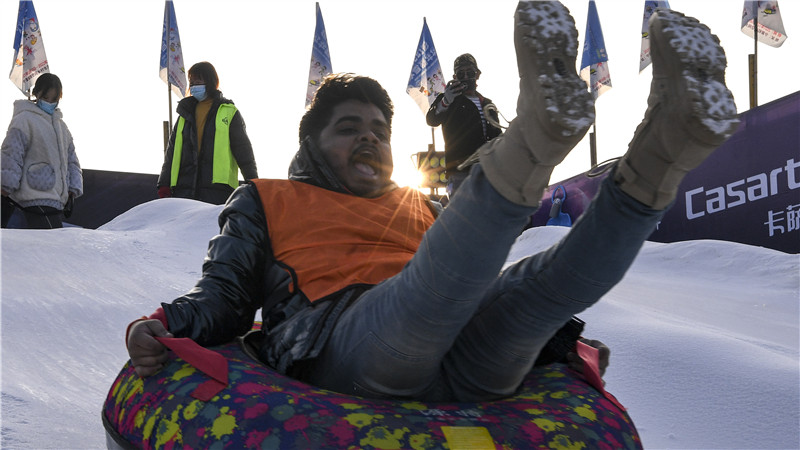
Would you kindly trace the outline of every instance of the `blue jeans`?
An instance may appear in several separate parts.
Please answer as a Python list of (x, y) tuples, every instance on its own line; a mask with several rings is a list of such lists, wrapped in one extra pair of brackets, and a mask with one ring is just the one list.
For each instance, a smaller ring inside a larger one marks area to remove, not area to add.
[(606, 178), (596, 198), (562, 241), (545, 251), (525, 258), (501, 272), (509, 251), (535, 209), (511, 203), (497, 193), (490, 184), (477, 164), (453, 200), (424, 236), (418, 251), (402, 271), (363, 294), (340, 318), (327, 345), (312, 367), (310, 382), (335, 391), (373, 398), (393, 397), (431, 401), (485, 401), (513, 395), (531, 368), (544, 344), (574, 315), (594, 304), (622, 278), (648, 236), (653, 231), (664, 212), (652, 210), (620, 191), (613, 181), (613, 174)]

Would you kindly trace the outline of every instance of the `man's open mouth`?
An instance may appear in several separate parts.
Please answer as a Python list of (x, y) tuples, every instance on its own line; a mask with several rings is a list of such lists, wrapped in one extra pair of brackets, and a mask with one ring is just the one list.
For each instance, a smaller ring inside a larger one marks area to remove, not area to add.
[(368, 150), (360, 150), (352, 158), (352, 162), (355, 168), (364, 175), (370, 176), (374, 176), (380, 172), (380, 162), (376, 153)]

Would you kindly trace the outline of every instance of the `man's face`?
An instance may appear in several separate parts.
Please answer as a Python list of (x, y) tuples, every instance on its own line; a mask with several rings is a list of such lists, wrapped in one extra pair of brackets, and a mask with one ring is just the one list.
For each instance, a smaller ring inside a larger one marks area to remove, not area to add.
[(455, 78), (460, 81), (470, 81), (477, 80), (479, 73), (478, 69), (475, 66), (468, 64), (456, 66), (454, 73)]
[(390, 139), (390, 128), (379, 108), (372, 104), (354, 100), (348, 100), (336, 106), (328, 124), (320, 133), (318, 146), (328, 164), (345, 187), (355, 195), (371, 198), (381, 195), (391, 183), (393, 167)]
[(454, 74), (454, 78), (463, 84), (467, 86), (466, 90), (470, 91), (475, 89), (477, 85), (477, 80), (480, 76), (480, 72), (475, 65), (468, 64), (463, 64), (455, 67)]

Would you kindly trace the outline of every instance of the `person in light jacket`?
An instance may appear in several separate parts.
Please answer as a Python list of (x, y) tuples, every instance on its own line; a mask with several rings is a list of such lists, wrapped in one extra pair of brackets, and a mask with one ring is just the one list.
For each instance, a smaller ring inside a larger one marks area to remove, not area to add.
[(2, 225), (5, 229), (15, 207), (20, 208), (25, 220), (25, 227), (35, 229), (62, 228), (64, 215), (70, 213), (73, 200), (83, 194), (82, 170), (76, 154), (72, 136), (58, 107), (62, 94), (62, 83), (56, 75), (46, 72), (37, 79), (32, 93), (36, 100), (18, 100), (14, 102), (14, 112), (2, 145)]

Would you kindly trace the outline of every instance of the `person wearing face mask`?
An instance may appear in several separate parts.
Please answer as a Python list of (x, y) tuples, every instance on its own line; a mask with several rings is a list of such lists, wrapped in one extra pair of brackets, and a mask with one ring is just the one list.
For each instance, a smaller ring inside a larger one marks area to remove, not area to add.
[(498, 123), (497, 110), (486, 106), (493, 105), (491, 99), (484, 97), (476, 89), (481, 72), (474, 57), (467, 52), (454, 60), (454, 77), (446, 86), (445, 92), (438, 95), (427, 114), (426, 119), (428, 125), (434, 127), (441, 125), (445, 143), (445, 171), (447, 178), (447, 192), (452, 197), (469, 172), (469, 167), (458, 169), (479, 147), (500, 134), (502, 130), (487, 120), (487, 113), (494, 123)]
[(62, 83), (56, 75), (46, 72), (37, 78), (32, 93), (36, 100), (18, 100), (14, 102), (14, 113), (2, 146), (2, 227), (6, 228), (15, 209), (20, 208), (23, 223), (18, 226), (34, 229), (50, 229), (63, 227), (63, 218), (70, 213), (73, 200), (83, 194), (82, 171), (75, 150), (72, 136), (63, 119), (62, 111), (57, 107), (62, 96)]
[(179, 118), (172, 132), (157, 185), (159, 198), (176, 197), (193, 199), (214, 204), (223, 204), (239, 184), (239, 170), (246, 181), (258, 177), (255, 158), (242, 115), (231, 100), (224, 98), (219, 90), (219, 78), (213, 65), (208, 62), (199, 62), (189, 69), (190, 96), (181, 100), (176, 108)]

